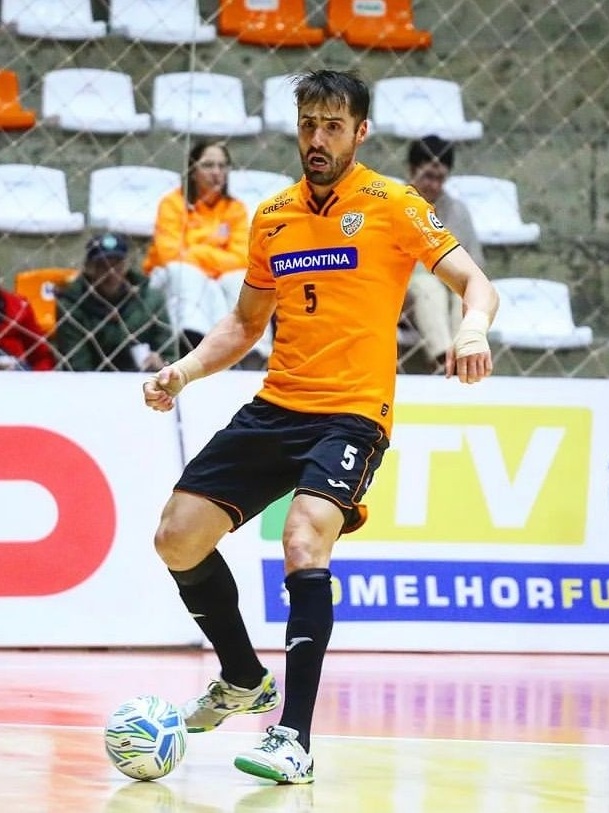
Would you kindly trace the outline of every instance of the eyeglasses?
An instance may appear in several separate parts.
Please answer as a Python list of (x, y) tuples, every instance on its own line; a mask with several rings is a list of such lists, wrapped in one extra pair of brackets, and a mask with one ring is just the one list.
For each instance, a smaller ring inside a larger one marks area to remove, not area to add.
[(195, 165), (204, 170), (210, 170), (217, 169), (221, 171), (227, 171), (229, 168), (229, 164), (225, 162), (206, 160), (200, 161)]

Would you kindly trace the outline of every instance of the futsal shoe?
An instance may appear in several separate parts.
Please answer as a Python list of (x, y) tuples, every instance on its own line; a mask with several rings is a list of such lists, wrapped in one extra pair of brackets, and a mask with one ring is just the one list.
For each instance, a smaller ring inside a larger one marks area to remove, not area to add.
[(255, 714), (269, 711), (277, 707), (281, 701), (281, 696), (276, 686), (276, 682), (272, 674), (267, 669), (260, 684), (251, 690), (235, 686), (221, 679), (216, 680), (211, 682), (205, 695), (187, 702), (182, 709), (182, 714), (185, 720), (188, 732), (193, 733), (209, 731), (214, 729), (230, 716), (238, 714)]
[(234, 761), (235, 767), (244, 772), (258, 777), (271, 780), (281, 784), (307, 784), (314, 781), (313, 772), (313, 757), (305, 751), (297, 739), (299, 731), (286, 726), (276, 725), (267, 727), (267, 734), (263, 737), (260, 745), (237, 756)]

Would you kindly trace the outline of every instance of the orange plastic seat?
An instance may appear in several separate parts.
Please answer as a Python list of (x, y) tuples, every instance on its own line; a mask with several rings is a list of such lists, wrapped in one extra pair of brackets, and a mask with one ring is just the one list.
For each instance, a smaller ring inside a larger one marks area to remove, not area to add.
[(32, 307), (37, 320), (42, 330), (47, 334), (51, 334), (55, 330), (56, 317), (55, 287), (68, 283), (78, 275), (79, 270), (74, 268), (55, 268), (51, 267), (19, 271), (15, 276), (14, 291), (28, 300)]
[(31, 128), (36, 122), (36, 113), (31, 110), (27, 110), (22, 107), (19, 95), (19, 86), (17, 74), (10, 70), (0, 70), (0, 129), (7, 130)]
[(322, 44), (325, 34), (324, 29), (308, 27), (305, 0), (267, 0), (268, 10), (260, 9), (263, 4), (259, 2), (257, 10), (252, 10), (247, 0), (221, 0), (218, 21), (218, 31), (221, 35), (234, 36), (242, 43), (266, 46), (293, 47)]
[(357, 0), (327, 0), (327, 27), (330, 35), (343, 38), (350, 46), (376, 49), (393, 50), (428, 49), (432, 42), (431, 32), (415, 29), (412, 7), (410, 0), (386, 0), (382, 3), (378, 3), (378, 10), (373, 4), (364, 2), (358, 4)]

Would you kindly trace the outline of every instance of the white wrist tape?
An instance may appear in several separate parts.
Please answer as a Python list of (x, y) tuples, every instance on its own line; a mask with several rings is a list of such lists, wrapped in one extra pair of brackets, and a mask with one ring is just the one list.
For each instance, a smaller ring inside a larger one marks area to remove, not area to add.
[(456, 357), (459, 358), (466, 356), (487, 352), (490, 350), (487, 338), (487, 334), (490, 324), (489, 316), (484, 312), (479, 310), (469, 309), (465, 315), (462, 321), (453, 343)]
[(193, 351), (192, 351), (172, 365), (179, 375), (182, 388), (191, 381), (197, 378), (202, 377), (203, 373), (203, 369), (201, 363)]

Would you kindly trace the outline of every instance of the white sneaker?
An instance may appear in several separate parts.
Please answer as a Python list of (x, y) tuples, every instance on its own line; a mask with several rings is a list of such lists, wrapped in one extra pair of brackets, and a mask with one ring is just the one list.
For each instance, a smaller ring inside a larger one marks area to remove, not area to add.
[(234, 761), (235, 767), (244, 772), (258, 777), (272, 780), (280, 784), (306, 784), (314, 781), (313, 772), (313, 757), (305, 751), (297, 740), (299, 731), (286, 726), (276, 725), (267, 727), (267, 733), (263, 738), (260, 745), (236, 757)]
[(252, 689), (239, 688), (221, 679), (211, 682), (205, 695), (187, 702), (182, 709), (182, 714), (185, 720), (188, 731), (192, 733), (209, 731), (220, 725), (228, 717), (235, 714), (262, 713), (273, 709), (278, 706), (281, 701), (281, 696), (277, 689), (275, 679), (270, 672), (266, 670), (260, 685)]

